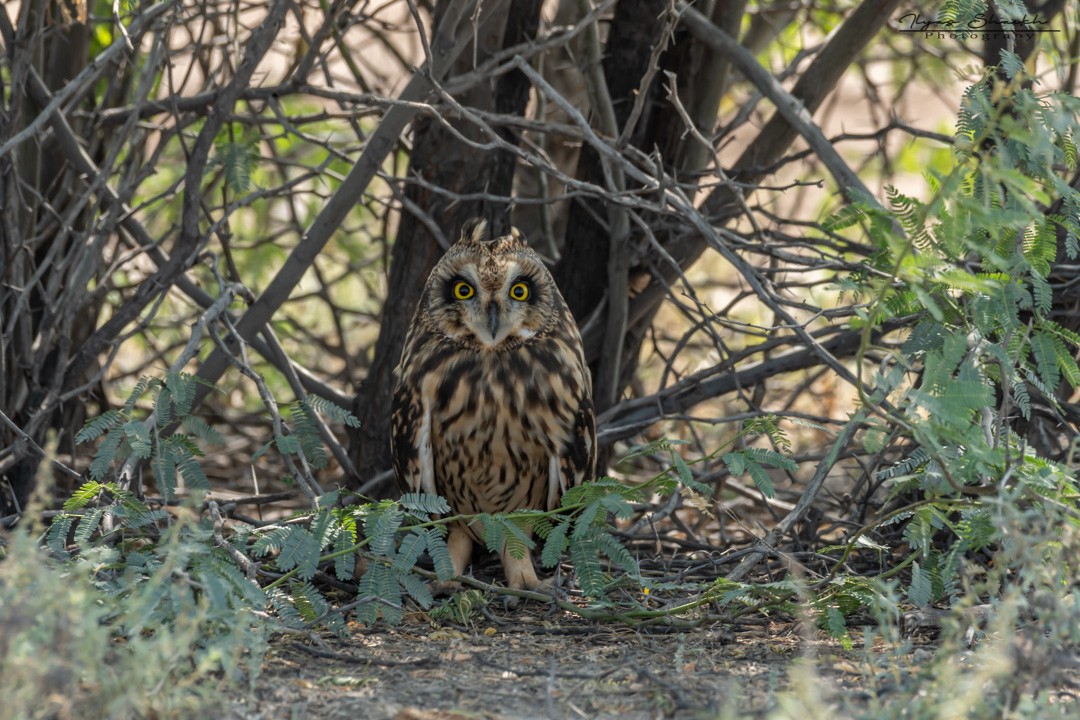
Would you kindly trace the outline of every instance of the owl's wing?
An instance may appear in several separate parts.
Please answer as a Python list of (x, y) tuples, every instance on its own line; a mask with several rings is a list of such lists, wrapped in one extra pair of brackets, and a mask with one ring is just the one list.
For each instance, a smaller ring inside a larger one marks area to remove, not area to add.
[(423, 396), (422, 384), (413, 371), (416, 362), (417, 322), (414, 318), (406, 337), (401, 363), (395, 371), (397, 382), (392, 398), (391, 440), (394, 475), (399, 488), (403, 492), (421, 492), (435, 494), (431, 433), (431, 414), (430, 405)]
[(391, 438), (394, 472), (397, 483), (402, 492), (423, 492), (435, 495), (431, 437), (431, 414), (418, 389), (412, 388), (405, 383), (399, 383), (394, 393), (391, 426)]
[(549, 510), (559, 506), (562, 495), (567, 490), (594, 478), (596, 465), (596, 443), (595, 416), (591, 398), (586, 394), (582, 394), (578, 400), (577, 409), (573, 417), (570, 435), (561, 447), (558, 458), (552, 458), (553, 462), (550, 471), (547, 503)]

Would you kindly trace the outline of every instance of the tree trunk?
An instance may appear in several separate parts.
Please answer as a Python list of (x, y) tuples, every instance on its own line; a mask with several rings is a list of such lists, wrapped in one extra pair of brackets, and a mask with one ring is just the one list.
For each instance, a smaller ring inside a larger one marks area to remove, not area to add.
[[(4, 208), (11, 208), (0, 225), (0, 243), (3, 247), (0, 275), (7, 290), (0, 293), (0, 316), (13, 331), (0, 341), (0, 405), (21, 428), (49, 396), (58, 396), (66, 379), (62, 372), (71, 352), (94, 331), (101, 301), (81, 292), (76, 303), (63, 302), (64, 295), (74, 293), (72, 278), (87, 279), (97, 271), (101, 259), (84, 252), (92, 207), (78, 190), (79, 180), (54, 142), (24, 142), (13, 151), (14, 160), (0, 159), (0, 173), (6, 177), (1, 189)], [(32, 0), (21, 5), (15, 42), (26, 51), (13, 58), (13, 103), (0, 130), (0, 138), (8, 138), (30, 123), (43, 109), (25, 88), (32, 67), (51, 92), (64, 86), (84, 68), (89, 58), (89, 29), (79, 7), (51, 0)], [(0, 516), (23, 509), (34, 491), (41, 456), (29, 451), (3, 475), (11, 490), (11, 498), (0, 493)], [(47, 431), (58, 429), (61, 452), (72, 452), (73, 432), (82, 424), (84, 413), (81, 403), (73, 402), (58, 408), (31, 429), (31, 440), (43, 447)], [(0, 434), (0, 446), (8, 446), (12, 440), (6, 427)], [(79, 267), (78, 257), (93, 267)]]
[[(618, 3), (607, 43), (604, 70), (619, 128), (624, 128), (639, 92), (647, 94), (643, 110), (629, 141), (644, 152), (658, 151), (666, 172), (679, 179), (689, 179), (703, 169), (712, 158), (712, 153), (689, 133), (682, 118), (666, 95), (667, 75), (672, 73), (680, 102), (701, 136), (712, 136), (720, 101), (727, 84), (728, 62), (705, 45), (695, 40), (683, 24), (676, 26), (668, 48), (659, 56), (659, 68), (648, 88), (642, 88), (656, 44), (669, 41), (663, 20), (668, 3), (645, 0)], [(575, 316), (582, 322), (599, 308), (607, 292), (607, 278), (596, 269), (606, 267), (611, 239), (602, 202), (580, 198), (572, 204), (568, 226), (575, 230), (567, 235), (563, 256), (554, 274)], [(628, 326), (619, 365), (618, 394), (627, 387), (637, 368), (641, 345), (659, 305), (655, 304)], [(715, 2), (705, 6), (715, 24), (736, 33), (745, 8), (745, 2)], [(603, 182), (602, 167), (597, 153), (588, 146), (581, 153), (577, 175), (597, 185)], [(589, 354), (594, 380), (599, 369), (598, 351)], [(661, 228), (660, 218), (644, 218), (653, 228)], [(607, 409), (607, 400), (598, 399), (598, 412)], [(603, 324), (597, 324), (597, 333), (602, 333)]]
[[(443, 252), (440, 241), (453, 242), (464, 223), (475, 216), (485, 217), (493, 234), (509, 231), (509, 204), (500, 198), (511, 194), (516, 159), (508, 152), (481, 152), (458, 139), (445, 125), (431, 118), (423, 118), (414, 125), (414, 146), (410, 156), (409, 177), (422, 179), (424, 185), (413, 183), (406, 185), (401, 218), (392, 251), (388, 292), (372, 363), (354, 401), (353, 412), (361, 421), (361, 427), (350, 434), (350, 455), (363, 482), (390, 467), (389, 429), (394, 370), (398, 364), (407, 329), (428, 274)], [(506, 46), (517, 44), (535, 35), (542, 3), (538, 0), (513, 3), (509, 14), (491, 13), (481, 19), (476, 52), (465, 51), (454, 68), (454, 74), (472, 71), (474, 60), (481, 61)], [(525, 109), (530, 86), (518, 71), (503, 75), (497, 83), (480, 83), (457, 99), (465, 106), (502, 113), (521, 115)], [(448, 122), (463, 136), (478, 142), (487, 140), (469, 121), (451, 117)], [(434, 187), (459, 195), (486, 195), (481, 199), (458, 200), (430, 189)], [(378, 496), (391, 493), (390, 483), (367, 489)], [(498, 130), (506, 140), (517, 142), (515, 134), (505, 128)], [(443, 239), (431, 235), (426, 220), (444, 233)], [(440, 4), (437, 13), (445, 10), (446, 2)]]

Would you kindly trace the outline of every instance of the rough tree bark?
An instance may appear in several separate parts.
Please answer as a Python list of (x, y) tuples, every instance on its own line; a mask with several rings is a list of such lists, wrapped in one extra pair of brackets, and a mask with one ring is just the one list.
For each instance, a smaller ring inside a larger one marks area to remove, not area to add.
[[(479, 152), (457, 138), (443, 123), (429, 117), (416, 121), (408, 177), (422, 180), (424, 184), (408, 183), (403, 191), (403, 209), (391, 256), (388, 293), (370, 368), (356, 396), (352, 411), (361, 421), (361, 428), (350, 433), (350, 455), (362, 481), (367, 480), (390, 466), (389, 426), (394, 367), (398, 364), (407, 329), (426, 278), (443, 251), (439, 239), (429, 230), (429, 222), (444, 233), (443, 241), (454, 242), (463, 223), (477, 215), (486, 218), (493, 233), (503, 233), (509, 229), (509, 204), (497, 198), (510, 196), (516, 159), (505, 151)], [(501, 11), (481, 16), (475, 53), (467, 49), (455, 65), (452, 74), (465, 73), (498, 50), (524, 41), (536, 34), (542, 1), (514, 2), (508, 14)], [(525, 109), (530, 86), (520, 72), (510, 72), (495, 82), (477, 84), (457, 99), (468, 107), (520, 116)], [(464, 136), (478, 143), (484, 140), (480, 130), (467, 121), (451, 118), (448, 122)], [(438, 187), (457, 195), (484, 195), (484, 198), (459, 200), (431, 189)], [(501, 129), (502, 136), (513, 143), (518, 139), (508, 129)], [(389, 483), (372, 488), (378, 495), (389, 490)], [(436, 19), (447, 6), (445, 2), (438, 6)]]
[[(63, 369), (73, 349), (79, 347), (93, 330), (102, 298), (82, 295), (78, 304), (58, 302), (66, 278), (98, 272), (94, 255), (82, 252), (92, 206), (78, 193), (79, 181), (56, 144), (26, 142), (15, 148), (11, 156), (0, 159), (3, 206), (8, 209), (0, 228), (3, 256), (0, 260), (0, 278), (8, 290), (0, 293), (0, 317), (14, 325), (12, 333), (0, 341), (0, 406), (12, 413), (14, 422), (21, 428), (50, 393), (57, 393), (65, 381)], [(33, 69), (51, 91), (63, 87), (83, 69), (89, 60), (89, 31), (83, 6), (50, 0), (35, 0), (21, 5), (12, 43), (5, 42), (13, 69), (13, 105), (0, 114), (0, 137), (11, 137), (44, 110), (24, 88)], [(28, 454), (5, 474), (14, 497), (0, 496), (0, 516), (23, 509), (34, 488), (40, 457)], [(82, 423), (83, 404), (75, 402), (54, 409), (39, 427), (32, 440), (41, 445), (48, 430), (61, 430), (60, 451), (71, 452), (73, 444), (71, 429)], [(87, 372), (72, 380), (85, 382)], [(7, 427), (0, 434), (7, 446)]]

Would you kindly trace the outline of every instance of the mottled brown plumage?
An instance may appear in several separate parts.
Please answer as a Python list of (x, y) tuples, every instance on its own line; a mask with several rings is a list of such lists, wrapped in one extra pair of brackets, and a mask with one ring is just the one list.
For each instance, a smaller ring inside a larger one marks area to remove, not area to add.
[[(444, 495), (456, 514), (505, 512), (523, 508), (550, 509), (557, 507), (564, 491), (592, 477), (595, 470), (595, 425), (590, 382), (578, 330), (547, 268), (518, 231), (492, 240), (485, 239), (485, 223), (472, 222), (431, 272), (406, 338), (393, 399), (392, 437), (395, 477), (402, 490)], [(482, 540), (482, 529), (459, 523), (450, 528), (448, 543), (456, 575), (464, 573), (475, 540)], [(500, 555), (509, 585), (514, 588), (534, 588), (539, 585), (530, 556), (515, 560), (504, 548)]]

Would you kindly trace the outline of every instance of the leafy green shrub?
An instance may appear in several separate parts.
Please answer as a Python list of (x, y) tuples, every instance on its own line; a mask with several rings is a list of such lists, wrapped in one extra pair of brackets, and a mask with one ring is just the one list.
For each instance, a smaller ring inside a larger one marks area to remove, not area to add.
[[(927, 178), (933, 195), (925, 202), (888, 189), (889, 210), (863, 205), (836, 215), (831, 227), (860, 222), (878, 250), (870, 270), (843, 283), (865, 299), (863, 359), (874, 358), (882, 370), (861, 389), (866, 407), (876, 415), (868, 445), (896, 430), (904, 456), (880, 474), (895, 495), (917, 500), (886, 520), (904, 523), (903, 539), (913, 553), (907, 598), (919, 607), (962, 592), (959, 574), (964, 555), (985, 549), (997, 554), (1012, 539), (994, 517), (1001, 502), (1046, 511), (1051, 505), (1064, 504), (1075, 523), (1077, 487), (1069, 453), (1060, 462), (1048, 457), (1023, 434), (1022, 423), (1036, 423), (1035, 402), (1055, 412), (1060, 386), (1080, 386), (1080, 373), (1075, 358), (1080, 336), (1062, 325), (1054, 301), (1054, 264), (1058, 261), (1060, 236), (1065, 257), (1075, 260), (1080, 252), (1080, 193), (1060, 177), (1061, 169), (1076, 170), (1079, 99), (1059, 94), (1037, 95), (1016, 58), (1005, 53), (1003, 65), (1013, 73), (1007, 85), (989, 75), (966, 91), (958, 123), (952, 172)], [(872, 343), (874, 334), (887, 320), (915, 317), (909, 336), (899, 349)]]
[(191, 718), (221, 706), (220, 691), (255, 681), (262, 660), (267, 634), (264, 621), (253, 612), (261, 591), (248, 583), (220, 554), (207, 553), (209, 531), (188, 513), (182, 514), (157, 543), (128, 548), (84, 544), (72, 558), (52, 552), (22, 527), (7, 536), (6, 556), (0, 564), (0, 696), (4, 699), (4, 717), (20, 720), (34, 718)]
[[(1069, 289), (1060, 264), (1080, 256), (1080, 193), (1061, 176), (1078, 171), (1075, 139), (1080, 133), (1080, 99), (1060, 94), (1038, 94), (1017, 56), (1002, 52), (1008, 83), (991, 73), (964, 93), (950, 173), (927, 176), (931, 197), (924, 202), (889, 188), (887, 210), (870, 203), (845, 208), (824, 224), (830, 231), (859, 224), (878, 250), (866, 271), (842, 280), (841, 285), (864, 301), (860, 315), (864, 334), (860, 364), (872, 362), (881, 370), (860, 388), (864, 406), (873, 419), (865, 436), (868, 451), (883, 451), (883, 438), (896, 437), (898, 459), (877, 476), (886, 483), (894, 508), (877, 523), (860, 531), (844, 553), (896, 551), (900, 560), (879, 577), (859, 604), (872, 610), (892, 652), (867, 652), (869, 685), (885, 693), (851, 712), (856, 717), (1070, 717), (1074, 712), (1053, 689), (1075, 666), (1080, 630), (1080, 508), (1075, 465), (1076, 430), (1062, 421), (1060, 399), (1080, 386), (1076, 357), (1080, 336), (1066, 326), (1057, 293)], [(901, 609), (943, 603), (952, 609), (941, 630), (940, 648), (898, 685), (895, 681), (910, 665), (911, 646), (900, 631)], [(877, 333), (888, 321), (913, 319), (903, 345), (876, 343)], [(902, 526), (901, 547), (889, 548), (867, 539), (867, 534)], [(834, 635), (843, 623), (825, 623)]]

